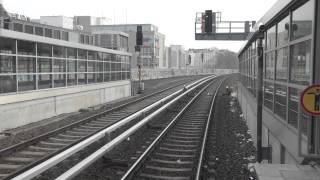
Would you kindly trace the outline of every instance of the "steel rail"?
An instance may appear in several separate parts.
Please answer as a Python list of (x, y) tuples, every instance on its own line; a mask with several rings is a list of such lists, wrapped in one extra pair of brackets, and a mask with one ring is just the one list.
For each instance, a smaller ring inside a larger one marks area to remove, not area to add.
[(208, 78), (208, 79), (201, 82), (195, 86), (189, 89), (163, 106), (136, 124), (120, 135), (89, 156), (58, 177), (56, 180), (63, 180), (70, 179), (74, 177), (104, 155), (107, 152), (111, 150), (117, 146), (120, 143), (125, 140), (131, 135), (137, 131), (146, 124), (153, 119), (172, 105), (198, 87), (211, 80), (215, 78)]
[[(147, 112), (156, 107), (171, 99), (186, 90), (182, 89), (160, 100), (129, 116), (115, 123), (108, 127), (89, 137), (69, 148), (55, 155), (39, 164), (28, 170), (11, 179), (16, 180), (25, 180), (33, 178), (64, 160), (81, 150), (87, 147), (93, 143), (104, 137), (108, 135), (119, 128), (123, 127), (123, 126), (137, 118), (143, 116)], [(195, 87), (200, 83), (204, 82), (211, 78), (217, 77), (215, 75), (203, 78), (187, 86), (186, 85), (186, 89), (191, 89)]]
[(133, 165), (130, 168), (126, 173), (126, 174), (122, 176), (121, 180), (123, 180), (130, 179), (133, 174), (134, 173), (135, 173), (137, 168), (140, 166), (143, 161), (156, 145), (167, 133), (172, 126), (178, 121), (181, 116), (192, 104), (201, 94), (202, 92), (206, 90), (208, 86), (209, 86), (214, 82), (211, 82), (211, 83), (207, 85), (194, 97), (190, 100), (190, 101), (174, 118), (167, 126), (158, 136), (149, 146)]
[(196, 176), (195, 180), (200, 180), (201, 173), (203, 160), (206, 146), (207, 141), (208, 133), (210, 127), (211, 121), (212, 116), (213, 118), (213, 113), (214, 105), (216, 101), (216, 97), (223, 82), (222, 79), (218, 87), (215, 92), (214, 96), (211, 103), (210, 111), (208, 117), (203, 139), (201, 148), (199, 160), (197, 168)]

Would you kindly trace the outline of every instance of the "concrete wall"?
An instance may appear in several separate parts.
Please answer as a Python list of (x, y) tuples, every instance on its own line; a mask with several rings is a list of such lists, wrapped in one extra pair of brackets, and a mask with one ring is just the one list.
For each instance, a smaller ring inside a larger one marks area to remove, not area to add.
[[(272, 146), (272, 163), (280, 163), (281, 157), (281, 144), (284, 148), (284, 158), (286, 164), (297, 164), (301, 162), (303, 158), (299, 156), (298, 149), (298, 131), (287, 124), (278, 118), (275, 114), (268, 110), (269, 109), (263, 108), (263, 118), (262, 141), (263, 147)], [(256, 109), (256, 100), (246, 89), (239, 81), (238, 86), (238, 97), (243, 113), (256, 145)], [(302, 142), (302, 152), (305, 153), (307, 152), (307, 139), (303, 135)]]
[(125, 81), (120, 81), (100, 84), (96, 84), (63, 88), (52, 89), (37, 91), (33, 91), (15, 94), (0, 96), (0, 123), (1, 121), (0, 132), (4, 130), (14, 128), (48, 118), (64, 113), (68, 113), (80, 110), (79, 109), (97, 105), (115, 100), (121, 98), (131, 96), (131, 82), (127, 80)]

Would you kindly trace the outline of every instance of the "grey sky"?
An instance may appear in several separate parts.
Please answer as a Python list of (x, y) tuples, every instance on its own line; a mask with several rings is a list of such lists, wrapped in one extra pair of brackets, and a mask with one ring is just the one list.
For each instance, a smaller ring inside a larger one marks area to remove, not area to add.
[(257, 20), (264, 15), (269, 8), (277, 1), (275, 0), (196, 0), (192, 1), (188, 0), (114, 0), (92, 0), (88, 1), (78, 0), (3, 0), (6, 9), (10, 12), (22, 14), (26, 15), (32, 18), (38, 18), (42, 15), (63, 15), (67, 16), (82, 15), (105, 16), (114, 20), (116, 24), (129, 23), (150, 23), (159, 27), (159, 31), (166, 35), (166, 45), (175, 44), (179, 44), (183, 45), (187, 48), (204, 48), (215, 47), (223, 49), (228, 49), (234, 51), (238, 51), (244, 42), (203, 41), (194, 41), (194, 21), (196, 12), (200, 12), (209, 9), (216, 11), (222, 11), (222, 20)]

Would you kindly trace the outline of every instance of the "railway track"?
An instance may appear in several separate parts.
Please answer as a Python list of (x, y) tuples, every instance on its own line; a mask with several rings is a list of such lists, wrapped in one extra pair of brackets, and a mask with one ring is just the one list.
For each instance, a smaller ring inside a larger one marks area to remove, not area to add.
[[(10, 179), (44, 161), (88, 138), (107, 127), (111, 126), (123, 119), (135, 113), (141, 109), (165, 97), (183, 87), (185, 83), (181, 83), (137, 99), (91, 116), (74, 123), (29, 140), (7, 148), (0, 151), (0, 179)], [(152, 108), (159, 108), (156, 106)], [(130, 122), (134, 124), (134, 121)]]
[(180, 180), (199, 179), (202, 166), (203, 156), (209, 125), (209, 120), (212, 118), (211, 113), (218, 90), (222, 83), (220, 80), (203, 89), (194, 100), (194, 102), (190, 103), (181, 116), (177, 116), (160, 134), (151, 144), (147, 149), (121, 179), (137, 179), (141, 180), (146, 179), (157, 179)]
[[(50, 178), (56, 178), (59, 180), (72, 179), (72, 178), (80, 180), (85, 179), (175, 179), (194, 179), (199, 174), (198, 169), (201, 169), (203, 160), (199, 160), (203, 155), (208, 129), (214, 102), (216, 95), (221, 84), (225, 77), (221, 77), (208, 81), (195, 89), (191, 89), (184, 93), (180, 99), (174, 99), (136, 124), (116, 138), (115, 140), (108, 143), (93, 153), (87, 155), (85, 159), (72, 167), (58, 177), (54, 176)], [(124, 163), (120, 167), (111, 167), (104, 165), (106, 159), (110, 161), (112, 166), (112, 159)], [(127, 138), (130, 138), (130, 143), (128, 144)], [(116, 146), (116, 150), (112, 151)], [(120, 143), (125, 142), (125, 144)]]

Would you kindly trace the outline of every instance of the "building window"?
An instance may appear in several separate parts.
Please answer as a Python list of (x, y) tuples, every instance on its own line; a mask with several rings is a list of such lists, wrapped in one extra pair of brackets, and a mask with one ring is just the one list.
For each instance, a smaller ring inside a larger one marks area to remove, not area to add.
[(35, 67), (36, 63), (35, 62), (35, 58), (29, 57), (20, 57), (19, 55), (18, 60), (18, 73), (35, 73)]
[(88, 61), (88, 71), (86, 72), (95, 72), (96, 70), (95, 62), (93, 61)]
[(27, 74), (23, 75), (18, 75), (18, 91), (22, 91), (35, 90), (36, 88), (36, 82), (35, 78), (36, 79), (34, 74)]
[(88, 59), (91, 60), (97, 60), (98, 53), (94, 51), (88, 51)]
[(85, 38), (83, 34), (80, 34), (80, 43), (84, 44), (85, 40)]
[(76, 78), (76, 74), (67, 74), (67, 86), (71, 86), (76, 85), (77, 79)]
[(52, 85), (52, 75), (50, 74), (39, 74), (38, 77), (38, 89), (46, 89), (54, 87)]
[(87, 35), (85, 35), (85, 44), (89, 44), (89, 36)]
[(79, 49), (78, 52), (78, 59), (87, 59), (87, 52), (88, 51), (84, 50)]
[(61, 39), (67, 41), (68, 41), (69, 38), (68, 33), (69, 32), (62, 31), (62, 34)]
[(62, 59), (54, 59), (53, 62), (54, 62), (53, 65), (53, 72), (61, 72), (59, 73), (63, 72), (66, 72), (66, 60)]
[(39, 58), (37, 63), (38, 67), (38, 73), (45, 73), (52, 72), (52, 59), (40, 58)]
[(104, 72), (110, 72), (110, 63), (108, 62), (104, 62)]
[(290, 73), (290, 80), (291, 82), (303, 85), (307, 85), (310, 83), (311, 77), (311, 69), (312, 65), (311, 56), (311, 40), (303, 42), (293, 45), (291, 48), (292, 56), (291, 54)]
[(25, 25), (25, 33), (32, 34), (34, 34), (33, 30), (33, 26), (27, 25)]
[(266, 107), (273, 111), (273, 99), (274, 85), (271, 83), (265, 82), (264, 87), (264, 103), (265, 107)]
[(53, 38), (52, 37), (53, 33), (52, 34), (52, 29), (45, 28), (45, 37)]
[(266, 53), (265, 66), (265, 78), (268, 79), (274, 79), (275, 71), (274, 73), (275, 65), (275, 51), (271, 51), (273, 52)]
[(287, 44), (289, 40), (289, 29), (290, 19), (288, 15), (287, 17), (286, 17), (278, 23), (277, 28), (277, 45), (280, 46)]
[(108, 72), (106, 73), (104, 73), (104, 82), (109, 82), (111, 77), (110, 73)]
[(23, 24), (17, 23), (13, 23), (13, 29), (14, 31), (23, 32)]
[(16, 71), (16, 60), (15, 56), (6, 56), (0, 55), (0, 74), (15, 73)]
[(87, 70), (87, 61), (78, 61), (78, 72), (86, 72)]
[(97, 81), (95, 74), (96, 73), (89, 73), (87, 74), (88, 78), (88, 83), (96, 83)]
[(314, 1), (312, 0), (310, 0), (302, 6), (295, 10), (292, 14), (292, 26), (291, 30), (292, 34), (292, 40), (294, 40), (311, 34), (312, 32), (312, 21), (314, 13)]
[(36, 54), (35, 49), (35, 44), (34, 42), (24, 41), (18, 41), (18, 54), (25, 55), (34, 55)]
[(287, 47), (285, 48), (279, 49), (277, 52), (276, 75), (276, 80), (283, 81), (287, 81), (288, 77), (287, 72), (288, 74), (287, 65), (288, 67), (289, 52), (289, 48)]
[(87, 83), (86, 78), (86, 74), (82, 73), (78, 74), (78, 84), (86, 84)]
[(52, 46), (47, 44), (37, 43), (37, 52), (38, 56), (40, 56), (51, 57), (52, 55)]
[(59, 30), (54, 30), (53, 33), (53, 38), (58, 39), (62, 38), (61, 37), (61, 34)]
[(66, 74), (54, 74), (54, 87), (64, 87), (66, 83)]
[(67, 71), (70, 72), (77, 72), (77, 70), (76, 61), (74, 60), (67, 60)]
[(280, 116), (283, 120), (286, 120), (286, 116), (287, 98), (287, 88), (284, 86), (280, 85), (276, 85), (275, 92), (275, 113)]
[(15, 40), (6, 38), (0, 37), (0, 53), (9, 54), (15, 54), (16, 52), (16, 42)]
[(298, 89), (290, 88), (289, 89), (289, 93), (288, 110), (288, 123), (294, 127), (297, 128), (298, 126), (298, 119), (299, 109), (298, 111), (299, 105), (299, 93)]
[(77, 57), (77, 50), (73, 48), (67, 48), (67, 57), (70, 59), (76, 59)]
[(271, 28), (267, 30), (267, 48), (268, 50), (271, 49), (275, 48), (276, 44), (276, 27), (274, 26), (272, 27)]
[(56, 57), (65, 58), (66, 56), (66, 48), (65, 47), (57, 46), (53, 46), (53, 56)]
[(43, 36), (43, 28), (41, 27), (35, 27), (35, 33), (36, 35)]
[(17, 88), (16, 83), (16, 76), (14, 75), (0, 75), (0, 93), (6, 93), (15, 92), (17, 91), (16, 86)]

